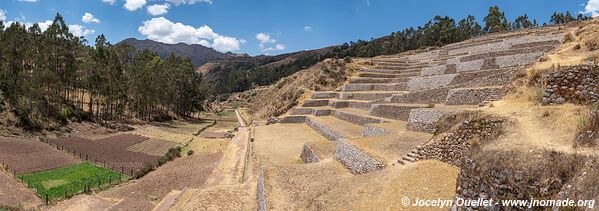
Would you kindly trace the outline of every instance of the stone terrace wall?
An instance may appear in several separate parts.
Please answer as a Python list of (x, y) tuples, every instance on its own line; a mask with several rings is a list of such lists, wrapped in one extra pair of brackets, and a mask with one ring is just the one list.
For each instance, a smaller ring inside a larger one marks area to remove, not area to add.
[(384, 168), (385, 164), (381, 162), (374, 159), (349, 143), (343, 140), (337, 141), (335, 157), (338, 160), (345, 166), (354, 174), (360, 174), (367, 173), (371, 171), (379, 170)]
[(543, 94), (542, 103), (543, 105), (556, 104), (562, 104), (568, 102), (579, 104), (588, 104), (597, 103), (599, 100), (599, 66), (590, 64), (588, 65), (583, 65), (570, 67), (566, 67), (553, 73), (546, 75), (547, 79), (547, 84)]
[[(576, 177), (578, 171), (584, 163), (584, 159), (580, 157), (551, 152), (532, 154), (534, 153), (519, 154), (519, 152), (503, 151), (486, 151), (484, 152), (477, 152), (473, 156), (465, 158), (462, 164), (456, 191), (456, 198), (475, 200), (480, 198), (489, 199), (498, 202), (503, 199), (509, 199), (530, 200), (531, 198), (542, 199), (553, 199), (568, 182)], [(484, 207), (485, 210), (524, 210), (524, 207), (502, 207), (496, 205), (492, 207)], [(473, 208), (479, 210), (483, 207), (461, 207), (460, 210), (470, 210)], [(538, 207), (529, 210), (543, 210)]]
[(463, 121), (457, 128), (433, 138), (431, 141), (417, 149), (418, 160), (435, 159), (458, 166), (462, 165), (462, 159), (474, 145), (476, 146), (490, 139), (497, 137), (503, 127), (506, 120), (494, 117), (484, 117)]

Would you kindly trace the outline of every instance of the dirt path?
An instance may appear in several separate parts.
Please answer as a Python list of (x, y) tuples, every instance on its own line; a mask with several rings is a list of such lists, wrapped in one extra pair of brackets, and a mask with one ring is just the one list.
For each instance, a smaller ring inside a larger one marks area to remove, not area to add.
[(248, 148), (248, 128), (242, 127), (236, 134), (223, 153), (224, 155), (222, 160), (219, 166), (215, 170), (206, 183), (206, 186), (227, 185), (240, 184), (243, 176), (244, 165), (245, 161), (245, 155)]
[(506, 127), (505, 133), (496, 140), (486, 145), (484, 149), (519, 150), (525, 151), (546, 150), (552, 150), (569, 153), (596, 154), (596, 150), (589, 148), (574, 148), (574, 140), (577, 134), (577, 122), (579, 117), (579, 113), (584, 112), (583, 107), (569, 104), (558, 106), (540, 106), (521, 100), (508, 98), (503, 100), (495, 102), (493, 107), (485, 109), (486, 112), (497, 115), (506, 117), (514, 122)]

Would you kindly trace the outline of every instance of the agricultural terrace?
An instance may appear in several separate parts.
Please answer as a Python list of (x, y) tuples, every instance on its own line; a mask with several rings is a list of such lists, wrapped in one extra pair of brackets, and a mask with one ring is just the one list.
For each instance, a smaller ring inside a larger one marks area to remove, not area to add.
[(16, 173), (16, 175), (44, 171), (51, 169), (63, 167), (78, 163), (80, 162), (80, 160), (71, 155), (65, 153), (37, 140), (29, 139), (6, 137), (0, 137), (0, 161), (8, 171), (12, 174)]
[(73, 136), (74, 137), (66, 137), (47, 140), (49, 144), (55, 146), (60, 149), (88, 161), (93, 162), (101, 166), (112, 169), (115, 171), (131, 175), (138, 170), (146, 166), (148, 163), (153, 164), (157, 164), (161, 156), (128, 150), (128, 148), (134, 145), (139, 144), (147, 140), (148, 138), (136, 135), (128, 134), (121, 134), (105, 138), (94, 140)]
[(64, 198), (87, 191), (95, 189), (102, 189), (129, 179), (128, 176), (97, 166), (89, 162), (84, 162), (70, 166), (36, 173), (34, 173), (21, 175), (17, 177), (22, 182), (26, 184), (31, 188), (37, 191), (37, 193), (42, 199), (51, 201), (55, 199)]

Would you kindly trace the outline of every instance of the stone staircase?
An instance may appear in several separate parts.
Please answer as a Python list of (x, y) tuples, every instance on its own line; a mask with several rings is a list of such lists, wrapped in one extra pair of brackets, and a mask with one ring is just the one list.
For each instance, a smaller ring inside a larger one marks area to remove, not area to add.
[(500, 99), (507, 91), (505, 87), (515, 76), (517, 71), (523, 67), (537, 61), (545, 54), (554, 49), (562, 42), (563, 34), (555, 27), (546, 27), (530, 31), (522, 31), (485, 36), (431, 50), (400, 56), (384, 56), (371, 58), (372, 65), (359, 71), (344, 85), (333, 91), (327, 92), (316, 92), (300, 106), (293, 109), (289, 115), (281, 119), (280, 123), (305, 123), (331, 141), (335, 141), (335, 158), (347, 167), (352, 173), (364, 173), (397, 164), (408, 164), (418, 160), (417, 148), (428, 141), (434, 132), (436, 123), (444, 116), (477, 109), (484, 104)]

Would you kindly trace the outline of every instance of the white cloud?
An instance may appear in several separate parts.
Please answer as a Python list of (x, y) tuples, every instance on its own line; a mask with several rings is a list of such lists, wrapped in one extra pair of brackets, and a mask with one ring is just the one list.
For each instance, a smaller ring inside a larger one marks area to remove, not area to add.
[(284, 45), (280, 44), (277, 44), (275, 47), (276, 50), (284, 50), (285, 49)]
[(130, 11), (134, 11), (138, 9), (143, 7), (146, 3), (146, 0), (126, 0), (125, 4), (124, 5), (125, 8)]
[(272, 43), (276, 42), (276, 40), (271, 38), (269, 34), (265, 33), (259, 33), (256, 35), (256, 39), (260, 41), (261, 44), (268, 43)]
[(204, 2), (210, 4), (212, 4), (212, 0), (165, 0), (168, 2), (173, 4), (177, 6), (181, 4), (194, 4), (200, 2)]
[(93, 14), (87, 12), (83, 15), (81, 20), (85, 23), (100, 23), (100, 20), (94, 17)]
[(587, 14), (591, 14), (593, 18), (599, 16), (599, 0), (588, 0), (588, 1), (583, 12), (583, 13)]
[(21, 2), (33, 2), (31, 3), (36, 2), (37, 2), (37, 0), (18, 0)]
[(310, 26), (304, 26), (303, 30), (306, 31), (311, 31), (314, 29)]
[(7, 17), (6, 16), (7, 11), (3, 9), (0, 9), (0, 21), (5, 21)]
[(147, 7), (147, 12), (154, 16), (166, 14), (167, 13), (169, 8), (170, 8), (170, 4), (166, 3), (164, 4), (157, 4), (151, 5)]
[(38, 22), (38, 26), (39, 26), (42, 32), (46, 31), (46, 29), (48, 29), (53, 22), (52, 20), (47, 20), (43, 22)]
[(273, 44), (277, 42), (274, 38), (271, 38), (270, 34), (262, 32), (263, 33), (260, 33), (256, 34), (256, 38), (260, 43), (259, 42), (259, 47), (262, 52), (267, 52), (277, 50), (283, 50), (285, 49), (284, 45), (280, 44), (277, 44), (273, 47), (268, 47), (265, 45), (269, 44)]
[(95, 30), (91, 29), (89, 29), (85, 28), (85, 26), (74, 24), (76, 25), (69, 25), (69, 30), (73, 35), (78, 37), (81, 36), (87, 36), (87, 35), (95, 33)]
[(219, 51), (234, 51), (240, 49), (240, 45), (245, 43), (245, 40), (227, 36), (216, 33), (208, 26), (204, 25), (198, 28), (180, 23), (179, 22), (175, 23), (163, 17), (157, 17), (159, 18), (154, 18), (144, 21), (138, 29), (138, 31), (149, 39), (160, 42), (171, 44), (181, 43), (192, 44), (200, 44), (209, 47), (211, 47)]
[(102, 2), (107, 3), (112, 5), (116, 3), (116, 0), (102, 0)]

